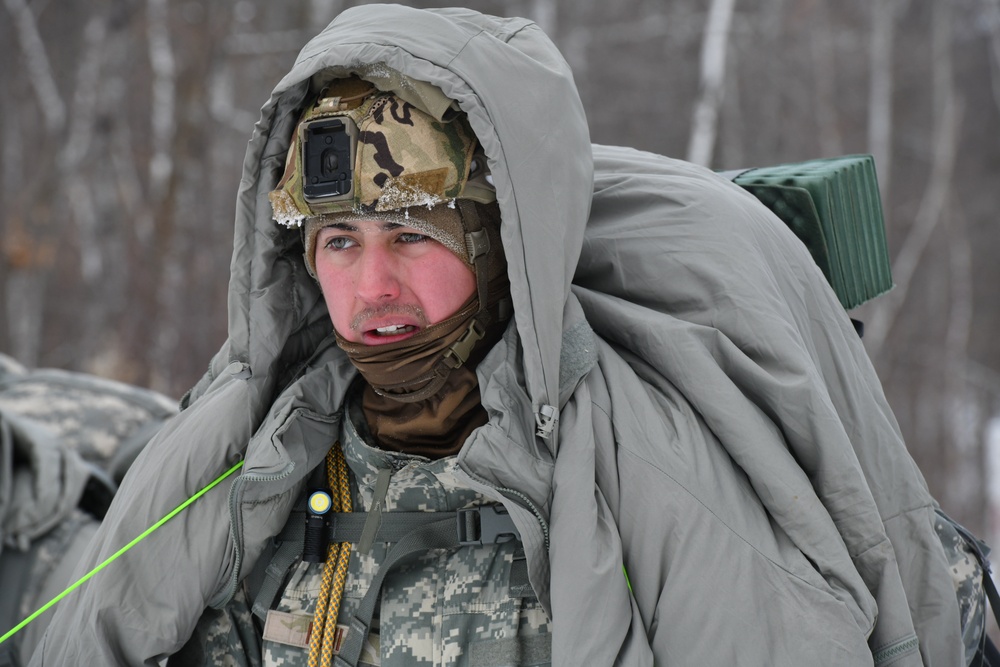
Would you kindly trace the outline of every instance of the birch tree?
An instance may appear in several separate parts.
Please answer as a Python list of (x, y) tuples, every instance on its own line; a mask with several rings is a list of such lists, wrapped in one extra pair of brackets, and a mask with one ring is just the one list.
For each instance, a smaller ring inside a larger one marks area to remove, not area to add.
[(695, 104), (692, 119), (692, 127), (686, 155), (688, 161), (701, 165), (707, 166), (711, 163), (718, 131), (718, 119), (724, 96), (724, 91), (727, 47), (735, 0), (712, 0), (707, 16), (704, 32), (700, 60), (701, 73), (698, 98)]
[(984, 0), (986, 4), (984, 11), (984, 24), (988, 26), (990, 62), (991, 66), (991, 88), (996, 105), (1000, 110), (1000, 0)]
[(870, 43), (868, 141), (869, 149), (874, 157), (878, 171), (881, 195), (884, 202), (890, 201), (890, 187), (892, 175), (892, 109), (893, 87), (893, 53), (896, 18), (895, 17), (898, 0), (871, 0), (871, 39)]
[(837, 62), (834, 49), (834, 35), (829, 28), (830, 18), (826, 0), (818, 0), (816, 4), (816, 17), (810, 40), (810, 53), (812, 64), (812, 77), (815, 82), (815, 109), (818, 132), (820, 156), (838, 156), (844, 153), (841, 134), (838, 124), (838, 103), (836, 86)]
[[(9, 209), (17, 212), (13, 220), (8, 220), (5, 232), (5, 254), (8, 262), (4, 298), (6, 309), (7, 335), (10, 341), (12, 353), (23, 363), (33, 365), (39, 359), (46, 289), (53, 256), (49, 240), (45, 238), (49, 232), (51, 208), (34, 206), (32, 191), (40, 188), (41, 181), (5, 193), (5, 200), (15, 200)], [(40, 146), (48, 150), (57, 144), (66, 122), (66, 105), (51, 67), (49, 55), (30, 7), (22, 0), (4, 0), (5, 9), (10, 17), (20, 52), (19, 62), (27, 73), (39, 115), (42, 119), (45, 140)], [(15, 159), (19, 152), (22, 160), (27, 152), (19, 137), (12, 141), (13, 150), (4, 150), (4, 159)], [(21, 110), (16, 108), (9, 118), (16, 118)], [(45, 178), (50, 186), (52, 178)]]

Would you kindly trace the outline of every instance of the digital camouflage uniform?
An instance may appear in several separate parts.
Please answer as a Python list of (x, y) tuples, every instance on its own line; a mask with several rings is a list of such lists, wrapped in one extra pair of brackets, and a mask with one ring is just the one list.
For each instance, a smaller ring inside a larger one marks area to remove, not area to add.
[[(984, 571), (969, 540), (975, 540), (970, 534), (967, 539), (962, 533), (964, 531), (945, 515), (939, 512), (935, 527), (945, 551), (959, 604), (962, 635), (965, 648), (966, 665), (971, 665), (980, 647), (982, 637), (985, 630), (986, 599), (983, 583)], [(979, 548), (988, 552), (984, 545), (980, 543)]]
[[(408, 667), (534, 665), (550, 665), (550, 622), (537, 600), (511, 596), (509, 582), (511, 565), (519, 544), (510, 543), (431, 551), (411, 564), (400, 566), (385, 578), (379, 610), (360, 664)], [(295, 565), (264, 633), (262, 662), (234, 649), (254, 628), (242, 593), (225, 611), (207, 611), (193, 640), (174, 664), (222, 664), (285, 667), (306, 666), (308, 650), (304, 637), (316, 605), (324, 564), (300, 562)], [(483, 497), (457, 484), (455, 456), (434, 460), (370, 447), (355, 427), (366, 433), (361, 411), (352, 405), (351, 418), (342, 421), (341, 440), (351, 474), (354, 511), (367, 511), (372, 507), (374, 483), (380, 469), (393, 469), (383, 511), (450, 511), (483, 504)], [(376, 542), (370, 555), (352, 551), (348, 577), (338, 618), (338, 631), (342, 633), (363, 598), (390, 545)], [(293, 514), (293, 520), (301, 520), (301, 514)], [(267, 639), (274, 634), (282, 641)], [(337, 648), (344, 638), (337, 636)]]

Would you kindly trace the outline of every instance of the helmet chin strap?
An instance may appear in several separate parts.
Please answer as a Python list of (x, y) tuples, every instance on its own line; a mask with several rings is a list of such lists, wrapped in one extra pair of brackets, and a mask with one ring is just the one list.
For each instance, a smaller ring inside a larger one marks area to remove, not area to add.
[(464, 199), (457, 199), (456, 203), (463, 222), (463, 226), (465, 230), (465, 240), (468, 262), (473, 265), (476, 279), (480, 309), (480, 313), (486, 311), (488, 306), (488, 295), (487, 291), (488, 277), (488, 254), (491, 248), (489, 237), (480, 219), (479, 214), (474, 202)]
[(434, 372), (435, 378), (420, 390), (403, 395), (391, 394), (392, 398), (406, 402), (413, 402), (425, 399), (437, 393), (441, 389), (450, 373), (467, 362), (479, 341), (483, 339), (491, 319), (488, 300), (488, 256), (491, 246), (488, 235), (482, 224), (476, 205), (471, 200), (457, 199), (456, 205), (462, 218), (465, 235), (465, 242), (468, 260), (472, 264), (476, 279), (478, 310), (459, 339), (446, 349), (439, 363), (435, 365)]
[(473, 265), (476, 280), (479, 309), (463, 335), (446, 350), (442, 361), (449, 371), (459, 367), (467, 362), (478, 342), (484, 337), (491, 318), (489, 310), (488, 277), (488, 254), (491, 248), (489, 237), (481, 222), (477, 207), (471, 200), (457, 199), (456, 203), (466, 231), (465, 236), (466, 249), (469, 263)]

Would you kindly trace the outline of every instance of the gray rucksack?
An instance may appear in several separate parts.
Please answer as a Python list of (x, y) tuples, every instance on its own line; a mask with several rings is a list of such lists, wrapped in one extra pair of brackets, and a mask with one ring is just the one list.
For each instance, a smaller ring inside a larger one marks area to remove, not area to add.
[[(106, 512), (119, 482), (135, 457), (165, 420), (177, 412), (175, 402), (157, 393), (90, 375), (57, 370), (28, 370), (6, 355), (0, 355), (0, 592), (0, 632), (5, 633), (71, 584), (78, 558)], [(0, 646), (0, 667), (25, 665), (46, 628), (53, 612), (49, 610)]]

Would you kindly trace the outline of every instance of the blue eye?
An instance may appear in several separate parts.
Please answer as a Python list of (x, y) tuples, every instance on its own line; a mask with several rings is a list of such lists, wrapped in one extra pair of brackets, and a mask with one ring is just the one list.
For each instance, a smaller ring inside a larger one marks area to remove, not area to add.
[(353, 239), (343, 236), (333, 236), (327, 240), (323, 247), (333, 250), (343, 250), (356, 244)]
[(416, 233), (409, 232), (405, 232), (400, 234), (397, 238), (403, 243), (411, 244), (414, 243), (420, 243), (428, 239), (428, 237), (424, 235)]

